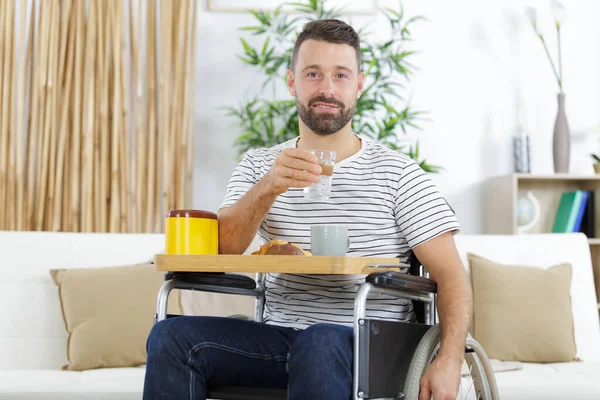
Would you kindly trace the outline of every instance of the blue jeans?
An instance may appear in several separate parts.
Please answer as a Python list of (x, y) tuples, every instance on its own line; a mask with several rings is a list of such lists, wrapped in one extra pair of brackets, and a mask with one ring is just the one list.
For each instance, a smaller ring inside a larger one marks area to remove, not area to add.
[(347, 400), (351, 398), (352, 378), (352, 350), (353, 328), (331, 324), (316, 324), (303, 331), (230, 318), (181, 316), (164, 320), (154, 325), (147, 342), (147, 360), (143, 399), (205, 400), (208, 389), (218, 386), (237, 386), (287, 389), (289, 400), (320, 399), (333, 400), (340, 399)]

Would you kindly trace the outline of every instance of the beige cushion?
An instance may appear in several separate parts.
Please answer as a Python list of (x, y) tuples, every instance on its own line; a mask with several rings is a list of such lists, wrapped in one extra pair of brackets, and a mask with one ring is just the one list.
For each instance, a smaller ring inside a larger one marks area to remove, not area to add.
[(253, 319), (255, 311), (255, 298), (250, 296), (233, 295), (198, 291), (181, 290), (181, 302), (182, 310), (184, 315), (199, 316), (206, 316), (229, 317), (233, 315), (245, 315)]
[[(63, 316), (68, 334), (67, 358), (70, 364), (62, 368), (77, 371), (105, 367), (131, 367), (146, 364), (146, 340), (153, 324), (158, 291), (164, 280), (164, 273), (156, 271), (151, 263), (118, 267), (50, 270), (51, 276), (58, 287)], [(169, 297), (168, 313), (181, 314), (180, 291), (174, 289)]]
[(474, 304), (473, 310), (472, 335), (485, 349), (489, 357), (501, 360), (541, 363), (572, 361), (576, 359), (576, 351), (570, 292), (572, 269), (571, 264), (562, 264), (546, 269), (536, 267), (499, 264), (468, 252)]

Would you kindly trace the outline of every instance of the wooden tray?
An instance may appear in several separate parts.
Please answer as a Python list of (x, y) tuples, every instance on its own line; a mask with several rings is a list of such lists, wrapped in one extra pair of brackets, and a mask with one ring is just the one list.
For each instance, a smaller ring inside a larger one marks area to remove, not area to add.
[[(347, 257), (327, 256), (315, 256), (235, 255), (175, 255), (157, 254), (155, 258), (156, 269), (160, 271), (201, 272), (227, 272), (250, 273), (264, 272), (283, 273), (316, 274), (367, 274), (379, 271), (392, 270), (398, 271), (400, 266), (398, 258)], [(395, 267), (389, 264), (397, 264)], [(375, 267), (369, 265), (379, 265)]]

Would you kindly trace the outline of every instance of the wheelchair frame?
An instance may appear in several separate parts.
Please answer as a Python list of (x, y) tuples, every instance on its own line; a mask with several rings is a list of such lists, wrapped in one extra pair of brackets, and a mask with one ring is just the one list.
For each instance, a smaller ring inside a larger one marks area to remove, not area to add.
[[(409, 275), (411, 266), (406, 264), (370, 264), (371, 268), (400, 268), (398, 272), (394, 271), (378, 272), (368, 275), (358, 291), (354, 301), (353, 382), (352, 395), (354, 400), (372, 398), (376, 392), (395, 390), (393, 398), (400, 399), (404, 398), (403, 390), (405, 383), (406, 374), (394, 375), (393, 389), (372, 377), (369, 368), (372, 351), (389, 356), (389, 346), (376, 349), (371, 339), (381, 333), (385, 336), (394, 338), (395, 347), (413, 349), (408, 353), (398, 351), (395, 355), (400, 363), (408, 368), (417, 344), (431, 326), (436, 324), (436, 301), (437, 285), (429, 278), (429, 274), (423, 266), (419, 266), (419, 276)], [(177, 279), (176, 274), (183, 275), (187, 273), (166, 273), (165, 281), (158, 294), (155, 323), (167, 318), (168, 297), (172, 289), (185, 289), (227, 294), (252, 296), (256, 298), (254, 321), (261, 321), (265, 302), (265, 274), (256, 274), (255, 289), (229, 286), (227, 280), (228, 274), (218, 275), (216, 284), (209, 279), (193, 282)], [(384, 294), (424, 303), (424, 324), (406, 323), (368, 319), (366, 315), (366, 304), (370, 293)], [(493, 373), (487, 359), (483, 362), (487, 377)], [(477, 353), (481, 356), (483, 349), (478, 348)], [(266, 396), (258, 399), (277, 398)], [(211, 277), (211, 273), (199, 275)], [(226, 397), (232, 399), (238, 399), (242, 397)], [(382, 372), (387, 372), (384, 365)], [(249, 280), (253, 279), (245, 276)]]

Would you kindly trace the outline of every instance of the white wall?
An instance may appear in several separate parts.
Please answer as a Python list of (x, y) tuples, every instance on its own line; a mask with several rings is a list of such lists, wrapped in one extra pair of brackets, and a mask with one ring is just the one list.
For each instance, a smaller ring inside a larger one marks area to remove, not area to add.
[[(552, 134), (557, 104), (557, 86), (540, 42), (523, 14), (525, 5), (533, 5), (538, 11), (539, 25), (545, 34), (551, 53), (556, 55), (555, 32), (547, 0), (454, 0), (404, 0), (403, 4), (410, 15), (424, 15), (429, 20), (413, 26), (414, 45), (421, 53), (412, 60), (420, 69), (413, 78), (410, 89), (415, 106), (429, 111), (430, 122), (423, 124), (424, 130), (410, 135), (420, 140), (423, 153), (431, 163), (442, 165), (446, 171), (432, 176), (456, 211), (465, 233), (481, 233), (484, 229), (483, 191), (486, 178), (513, 172), (511, 136), (516, 132), (519, 120), (532, 137), (532, 173), (552, 174)], [(237, 105), (239, 100), (249, 98), (262, 79), (235, 57), (242, 52), (237, 28), (254, 22), (249, 15), (208, 12), (204, 7), (199, 12), (197, 45), (196, 122), (194, 208), (216, 210), (222, 200), (228, 179), (236, 164), (233, 143), (240, 129), (217, 108), (224, 105)], [(571, 173), (593, 174), (589, 152), (600, 150), (597, 136), (586, 134), (599, 126), (600, 65), (600, 3), (596, 0), (563, 0), (568, 14), (562, 32), (564, 86), (567, 114), (573, 135)], [(384, 18), (373, 23), (373, 16), (353, 16), (353, 24), (358, 27), (367, 23), (378, 35), (385, 36)], [(397, 4), (395, 0), (381, 0), (386, 4)]]

